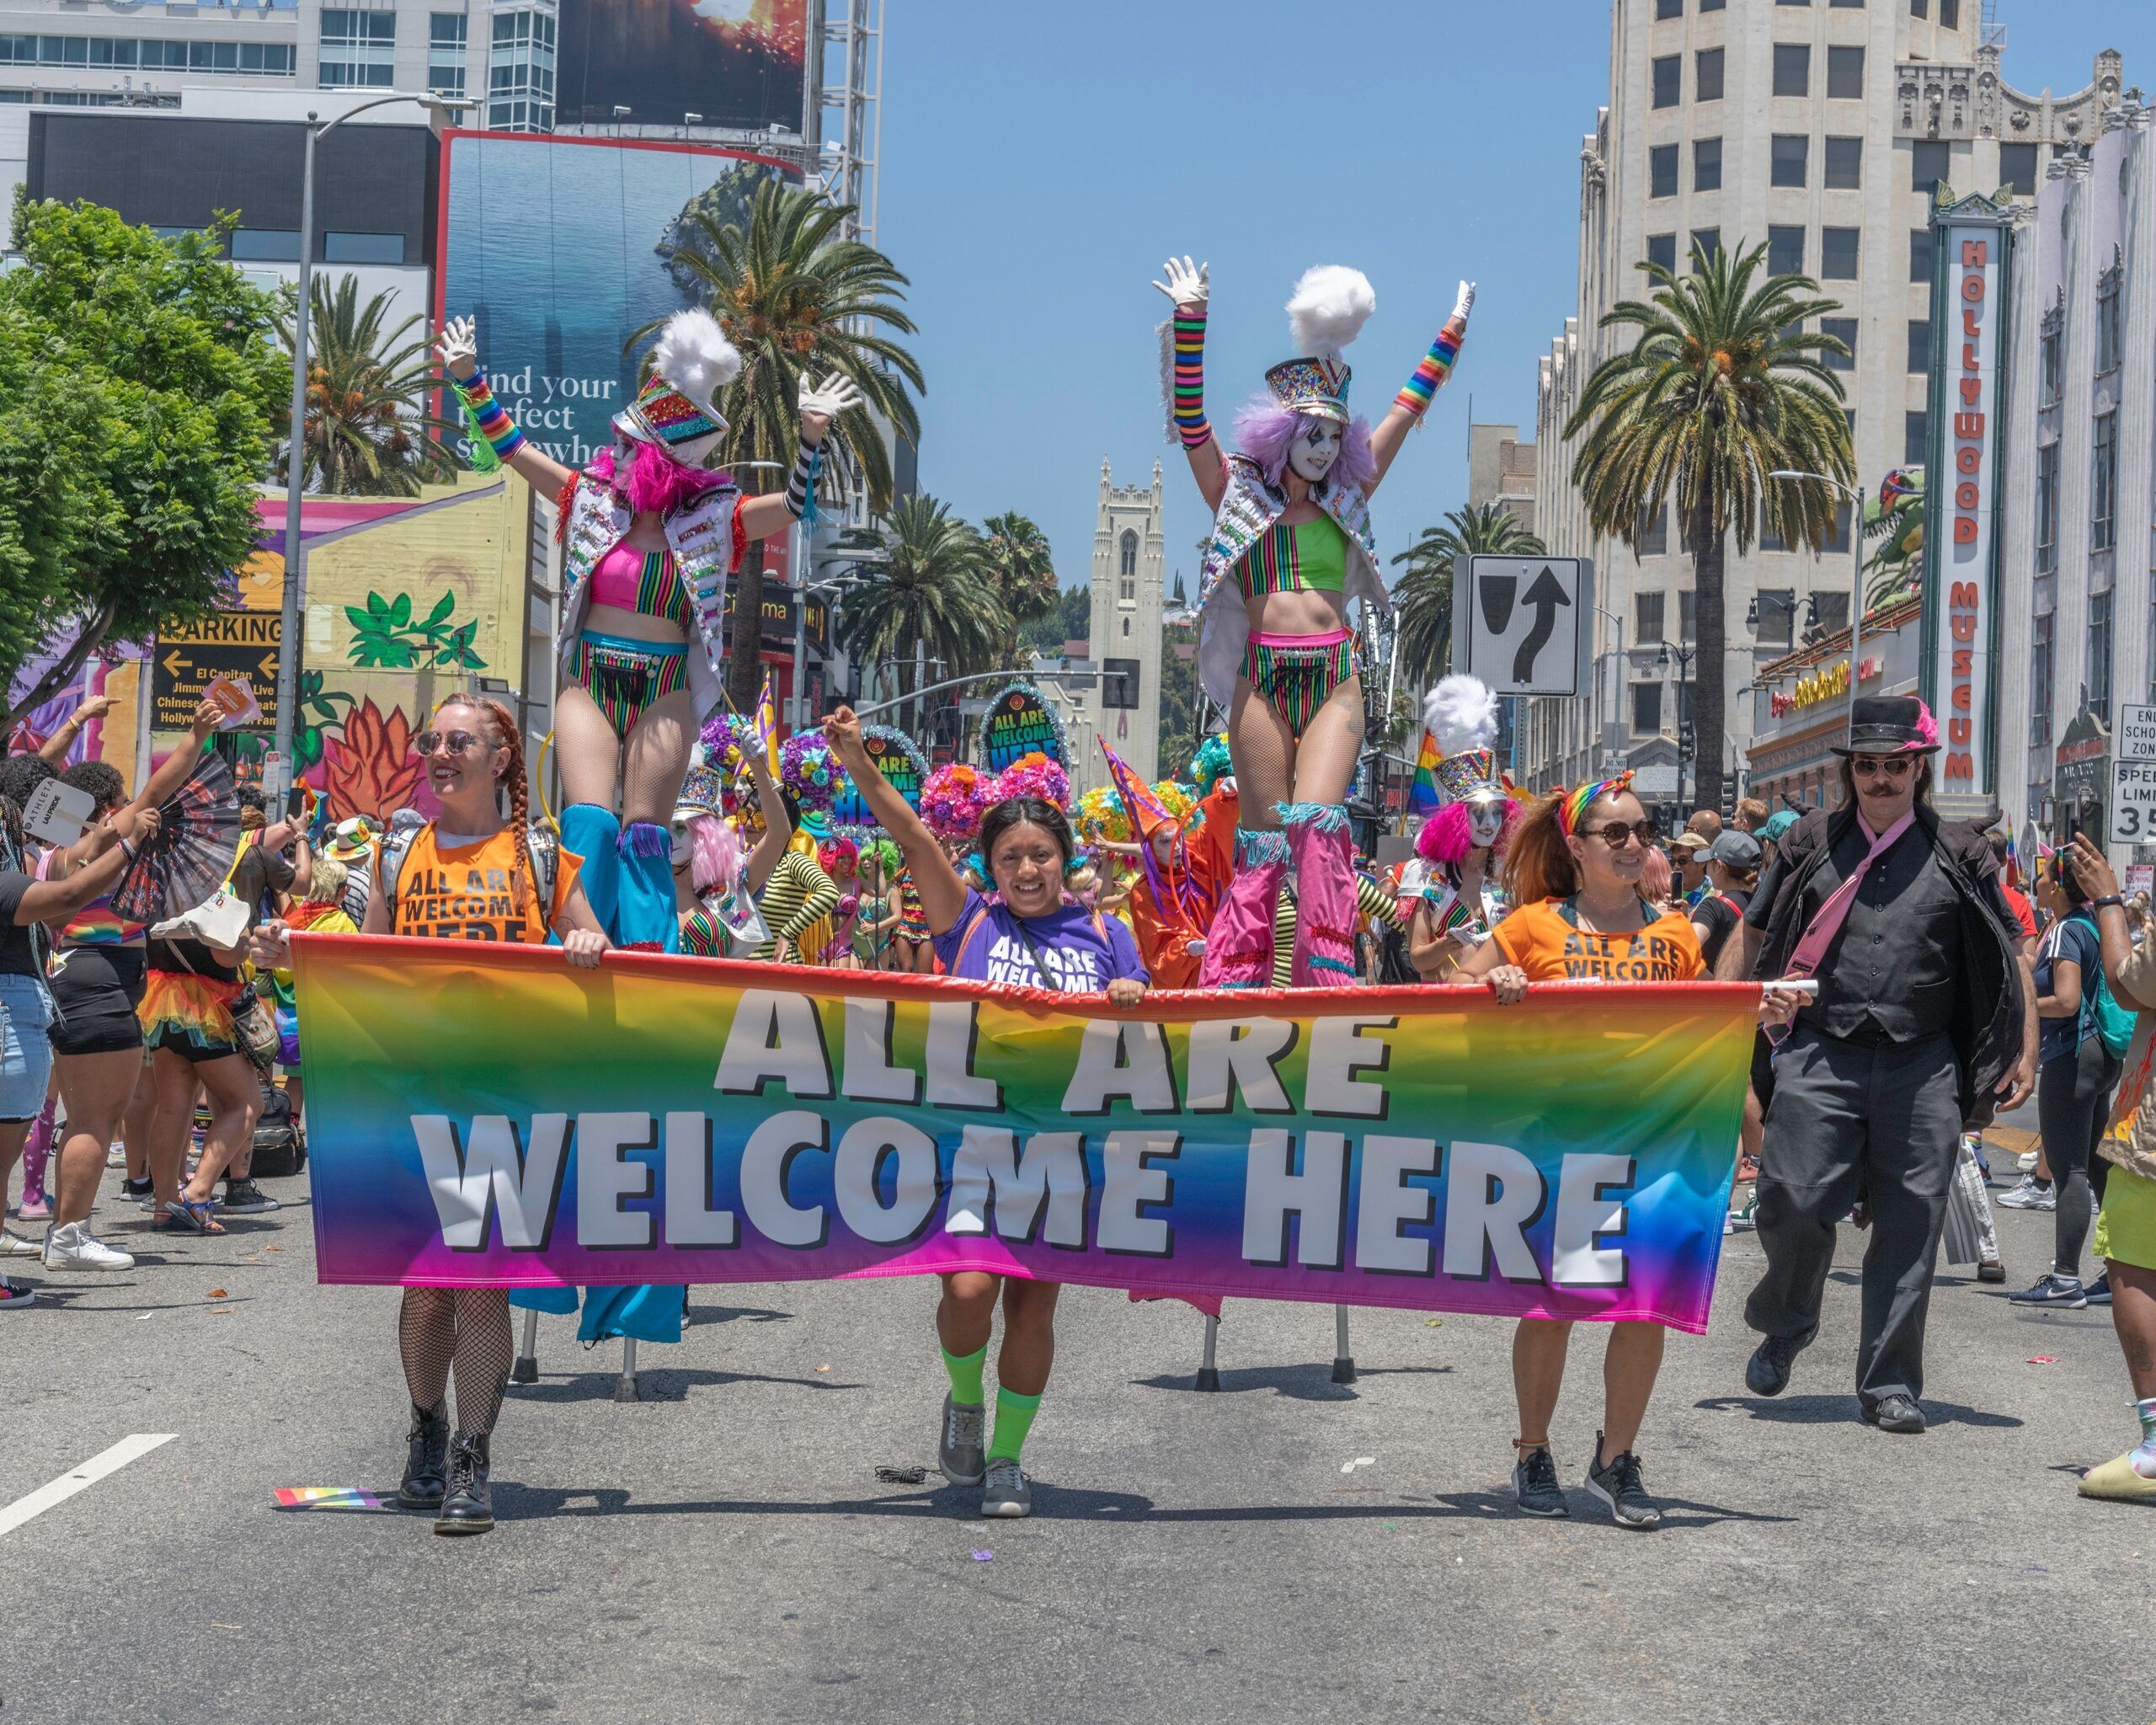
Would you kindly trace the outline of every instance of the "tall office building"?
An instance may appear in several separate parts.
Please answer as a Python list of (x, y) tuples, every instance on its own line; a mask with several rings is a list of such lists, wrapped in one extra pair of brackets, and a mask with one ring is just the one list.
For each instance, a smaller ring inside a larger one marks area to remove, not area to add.
[[(2120, 97), (2120, 56), (2098, 54), (2090, 86), (2065, 99), (2017, 92), (2000, 75), (2004, 35), (1967, 0), (1616, 0), (1610, 8), (1610, 94), (1581, 149), (1578, 309), (1540, 365), (1535, 498), (1538, 530), (1552, 553), (1592, 556), (1598, 571), (1598, 698), (1532, 702), (1522, 745), (1523, 768), (1536, 786), (1576, 781), (1658, 738), (1676, 738), (1688, 701), (1694, 638), (1691, 564), (1671, 506), (1641, 526), (1637, 551), (1591, 531), (1570, 474), (1579, 442), (1564, 435), (1589, 376), (1627, 333), (1598, 327), (1614, 302), (1648, 289), (1636, 266), (1647, 259), (1681, 270), (1694, 246), (1766, 247), (1768, 268), (1804, 272), (1842, 307), (1822, 323), (1854, 350), (1841, 366), (1861, 484), (1873, 493), (1888, 469), (1926, 460), (1932, 268), (1928, 219), (1934, 184), (2034, 196), (2052, 158), (2081, 152)], [(1728, 772), (1744, 765), (1757, 671), (1814, 630), (1846, 625), (1852, 551), (1846, 506), (1839, 538), (1820, 555), (1787, 550), (1769, 538), (1726, 560)]]

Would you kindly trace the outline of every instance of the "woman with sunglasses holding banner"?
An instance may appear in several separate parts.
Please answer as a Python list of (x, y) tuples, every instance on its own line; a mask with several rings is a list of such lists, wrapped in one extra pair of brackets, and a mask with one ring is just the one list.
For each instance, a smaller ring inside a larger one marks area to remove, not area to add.
[[(1527, 814), (1511, 841), (1506, 870), (1513, 911), (1459, 968), (1456, 980), (1486, 982), (1502, 1005), (1520, 1002), (1534, 983), (1545, 981), (1679, 983), (1700, 980), (1705, 969), (1697, 933), (1683, 907), (1659, 912), (1643, 901), (1639, 890), (1643, 868), (1659, 833), (1630, 788), (1629, 774), (1552, 794)], [(1644, 1486), (1635, 1445), (1663, 1355), (1664, 1328), (1657, 1322), (1611, 1323), (1604, 1357), (1605, 1410), (1585, 1485), (1621, 1527), (1648, 1530), (1658, 1525), (1662, 1512)], [(1548, 1518), (1569, 1514), (1548, 1436), (1564, 1372), (1571, 1324), (1567, 1320), (1521, 1319), (1515, 1333), (1512, 1367), (1522, 1433), (1515, 1440), (1514, 1492), (1524, 1513)], [(1786, 1023), (1799, 997), (1770, 993), (1761, 1007), (1763, 1022)]]

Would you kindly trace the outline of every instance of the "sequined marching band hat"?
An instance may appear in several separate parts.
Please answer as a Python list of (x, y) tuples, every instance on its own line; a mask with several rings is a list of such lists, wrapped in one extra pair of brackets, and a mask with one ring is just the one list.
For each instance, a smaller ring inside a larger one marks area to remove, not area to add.
[(728, 423), (713, 405), (717, 392), (740, 373), (742, 358), (709, 312), (693, 308), (678, 312), (668, 320), (653, 349), (651, 377), (632, 402), (612, 422), (622, 435), (664, 449), (685, 465), (699, 465), (728, 430)]
[(1305, 271), (1288, 302), (1291, 339), (1299, 355), (1270, 367), (1264, 380), (1276, 403), (1287, 410), (1345, 423), (1349, 419), (1348, 398), (1352, 371), (1341, 355), (1375, 309), (1375, 291), (1362, 271), (1342, 265), (1320, 265)]
[(675, 802), (675, 807), (715, 816), (722, 814), (723, 804), (723, 781), (717, 770), (707, 765), (696, 764), (688, 768)]
[(1433, 771), (1437, 784), (1448, 802), (1488, 803), (1502, 801), (1513, 795), (1502, 777), (1492, 747), (1498, 727), (1498, 698), (1478, 678), (1456, 673), (1443, 679), (1425, 696), (1425, 722), (1440, 757)]

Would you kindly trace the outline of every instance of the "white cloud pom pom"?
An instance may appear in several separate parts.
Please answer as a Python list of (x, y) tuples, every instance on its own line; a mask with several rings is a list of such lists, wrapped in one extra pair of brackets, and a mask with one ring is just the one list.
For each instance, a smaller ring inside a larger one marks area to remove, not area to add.
[(1495, 740), (1498, 725), (1498, 699), (1480, 679), (1462, 673), (1445, 676), (1425, 696), (1424, 720), (1442, 756), (1449, 758), (1470, 750), (1488, 748)]
[(706, 310), (693, 308), (676, 312), (667, 322), (653, 351), (653, 369), (700, 406), (708, 409), (718, 390), (736, 377), (742, 369), (742, 359), (714, 318)]
[(1375, 291), (1366, 276), (1358, 270), (1340, 265), (1321, 265), (1311, 268), (1301, 276), (1288, 303), (1291, 339), (1296, 355), (1314, 357), (1336, 357), (1356, 336), (1376, 308)]

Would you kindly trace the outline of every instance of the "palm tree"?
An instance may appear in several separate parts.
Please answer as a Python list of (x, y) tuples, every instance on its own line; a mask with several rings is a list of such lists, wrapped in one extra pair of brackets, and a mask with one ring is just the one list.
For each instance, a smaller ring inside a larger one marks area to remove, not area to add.
[[(434, 415), (430, 404), (437, 382), (423, 318), (415, 312), (384, 334), (391, 296), (386, 290), (359, 305), (357, 277), (346, 274), (332, 286), (326, 277), (313, 280), (310, 296), (303, 472), (307, 487), (328, 495), (416, 496), (423, 482), (440, 480), (461, 465), (441, 436), (458, 435), (460, 425)], [(293, 351), (293, 306), (289, 296), (276, 321), (286, 353)], [(280, 414), (280, 430), (289, 441), (289, 409)]]
[(1752, 546), (1764, 520), (1790, 548), (1822, 549), (1836, 531), (1837, 492), (1820, 482), (1769, 482), (1773, 470), (1806, 471), (1853, 483), (1854, 465), (1841, 385), (1825, 358), (1849, 352), (1839, 339), (1803, 326), (1839, 308), (1801, 274), (1760, 275), (1764, 246), (1732, 257), (1718, 246), (1710, 259), (1694, 254), (1693, 272), (1680, 279), (1660, 264), (1642, 264), (1655, 286), (1651, 301), (1622, 301), (1601, 319), (1601, 327), (1636, 329), (1635, 343), (1597, 366), (1564, 433), (1568, 439), (1585, 431), (1572, 472), (1594, 531), (1632, 547), (1673, 491), (1682, 535), (1693, 556), (1698, 654), (1694, 706), (1696, 798), (1700, 807), (1720, 806), (1726, 742), (1725, 538), (1733, 531), (1740, 554)]
[(982, 525), (993, 577), (1008, 625), (1006, 638), (999, 644), (999, 657), (1002, 663), (1015, 663), (1019, 631), (1027, 624), (1047, 615), (1059, 604), (1059, 590), (1049, 546), (1043, 531), (1029, 518), (1014, 510), (987, 518)]
[[(883, 561), (862, 567), (862, 580), (851, 592), (840, 629), (848, 654), (864, 666), (895, 660), (899, 693), (910, 697), (915, 689), (915, 657), (942, 660), (958, 671), (989, 667), (1010, 626), (996, 590), (988, 546), (976, 530), (931, 496), (919, 494), (896, 505), (872, 537), (883, 553)], [(917, 713), (905, 728), (918, 730)]]
[[(841, 417), (824, 444), (827, 460), (819, 487), (825, 498), (864, 486), (872, 512), (890, 509), (894, 473), (880, 420), (910, 444), (919, 442), (919, 423), (911, 393), (925, 388), (921, 370), (909, 352), (878, 330), (910, 335), (915, 327), (899, 307), (907, 280), (880, 251), (841, 233), (854, 208), (772, 177), (758, 185), (743, 226), (722, 222), (707, 208), (691, 210), (663, 254), (670, 270), (687, 277), (743, 357), (743, 370), (717, 402), (730, 428), (718, 457), (722, 463), (769, 462), (776, 468), (747, 470), (759, 490), (776, 489), (793, 462), (798, 439), (798, 388), (800, 380), (842, 372), (866, 398), (866, 406)], [(763, 579), (760, 546), (745, 555), (736, 593), (730, 654), (728, 696), (739, 711), (752, 708), (761, 681), (758, 655)], [(633, 334), (631, 347), (655, 333), (662, 318)]]
[(1545, 544), (1502, 505), (1486, 502), (1448, 513), (1444, 526), (1428, 528), (1412, 546), (1390, 560), (1408, 566), (1391, 592), (1396, 612), (1396, 660), (1402, 683), (1415, 690), (1426, 688), (1449, 670), (1455, 560), (1477, 553), (1530, 556), (1544, 553)]

